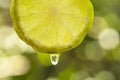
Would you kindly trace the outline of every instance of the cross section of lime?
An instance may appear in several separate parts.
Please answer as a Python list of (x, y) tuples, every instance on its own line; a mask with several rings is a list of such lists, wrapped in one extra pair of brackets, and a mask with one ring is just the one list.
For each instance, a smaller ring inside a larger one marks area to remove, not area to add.
[(91, 0), (12, 0), (11, 11), (11, 17), (12, 17), (15, 29), (21, 39), (31, 46), (36, 50), (40, 52), (46, 52), (53, 53), (64, 52), (72, 49), (81, 43), (86, 34), (90, 28), (93, 20), (93, 7), (90, 1)]

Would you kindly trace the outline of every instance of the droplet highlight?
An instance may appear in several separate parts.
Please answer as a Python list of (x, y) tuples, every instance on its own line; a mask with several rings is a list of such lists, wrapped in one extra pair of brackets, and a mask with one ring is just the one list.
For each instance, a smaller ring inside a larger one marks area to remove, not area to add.
[(53, 65), (57, 65), (59, 61), (59, 53), (55, 53), (57, 54), (50, 54), (50, 58), (51, 62)]

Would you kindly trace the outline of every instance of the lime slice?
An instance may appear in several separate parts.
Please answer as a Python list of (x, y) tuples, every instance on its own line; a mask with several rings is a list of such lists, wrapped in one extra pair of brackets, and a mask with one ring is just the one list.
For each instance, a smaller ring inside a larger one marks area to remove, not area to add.
[(11, 17), (12, 17), (15, 29), (21, 39), (31, 46), (37, 51), (41, 52), (54, 53), (59, 53), (64, 52), (70, 50), (74, 48), (81, 43), (86, 34), (90, 28), (93, 21), (93, 7), (90, 1), (91, 0), (12, 0), (11, 11)]

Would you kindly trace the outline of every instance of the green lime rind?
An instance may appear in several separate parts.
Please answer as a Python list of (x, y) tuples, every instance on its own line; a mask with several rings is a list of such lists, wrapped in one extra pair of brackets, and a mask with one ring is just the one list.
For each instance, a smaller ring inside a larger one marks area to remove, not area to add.
[(87, 15), (88, 13), (89, 16), (88, 21), (85, 27), (81, 33), (79, 34), (77, 39), (72, 42), (72, 44), (66, 47), (67, 46), (63, 47), (65, 46), (59, 47), (61, 46), (57, 47), (52, 47), (42, 46), (44, 45), (38, 46), (38, 45), (34, 43), (35, 42), (28, 38), (27, 37), (23, 30), (21, 29), (19, 21), (19, 18), (17, 14), (18, 14), (17, 11), (17, 3), (16, 5), (17, 1), (18, 0), (12, 0), (11, 8), (10, 9), (11, 17), (13, 21), (14, 27), (19, 37), (29, 45), (33, 47), (33, 49), (34, 49), (39, 52), (50, 53), (60, 53), (68, 51), (74, 48), (80, 44), (83, 40), (87, 33), (90, 29), (92, 25), (94, 16), (94, 12), (93, 7), (90, 1), (91, 0), (85, 0), (86, 5), (88, 9)]

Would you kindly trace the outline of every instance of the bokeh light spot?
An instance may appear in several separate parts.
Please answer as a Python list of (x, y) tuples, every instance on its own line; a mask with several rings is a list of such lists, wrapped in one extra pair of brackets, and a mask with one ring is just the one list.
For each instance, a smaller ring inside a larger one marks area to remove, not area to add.
[(109, 28), (110, 29), (106, 29), (102, 31), (99, 35), (99, 42), (102, 48), (103, 48), (108, 50), (116, 48), (119, 44), (119, 34), (116, 30)]
[(88, 43), (85, 48), (85, 54), (87, 58), (87, 59), (95, 61), (99, 61), (103, 59), (105, 55), (105, 54), (104, 50), (99, 46), (99, 44), (95, 41)]

